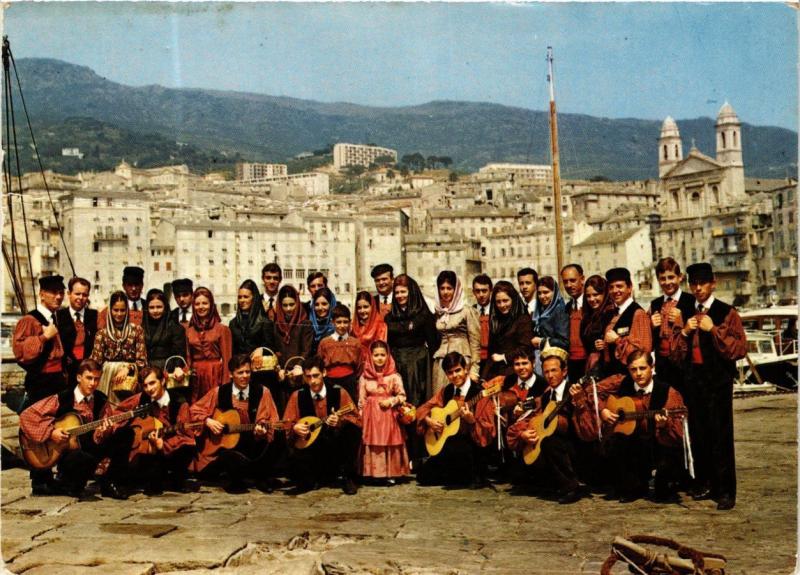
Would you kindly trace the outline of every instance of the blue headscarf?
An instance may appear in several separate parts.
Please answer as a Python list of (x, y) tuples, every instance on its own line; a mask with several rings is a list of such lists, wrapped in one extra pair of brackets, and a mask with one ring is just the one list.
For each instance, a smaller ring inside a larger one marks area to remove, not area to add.
[[(336, 297), (329, 288), (323, 287), (317, 291), (311, 301), (310, 310), (310, 319), (314, 335), (313, 345), (313, 349), (316, 350), (321, 339), (334, 332), (334, 328), (332, 318), (332, 312), (337, 303)], [(321, 297), (325, 298), (328, 302), (330, 307), (327, 316), (323, 319), (318, 319), (314, 309), (314, 302)]]
[(538, 324), (540, 320), (548, 318), (554, 314), (558, 307), (565, 308), (565, 303), (559, 289), (557, 281), (551, 276), (547, 276), (540, 278), (539, 285), (545, 285), (547, 288), (552, 290), (554, 295), (550, 303), (545, 307), (538, 303), (534, 317), (534, 322)]

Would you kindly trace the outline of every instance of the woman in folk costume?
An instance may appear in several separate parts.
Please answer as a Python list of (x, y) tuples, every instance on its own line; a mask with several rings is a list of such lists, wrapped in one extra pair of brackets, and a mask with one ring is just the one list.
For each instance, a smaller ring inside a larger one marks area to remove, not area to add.
[(388, 342), (398, 370), (406, 389), (410, 404), (419, 405), (425, 402), (432, 393), (430, 382), (430, 356), (438, 347), (438, 335), (435, 328), (433, 316), (416, 281), (406, 274), (401, 274), (394, 279), (392, 310), (384, 318), (387, 326)]
[(460, 280), (453, 271), (445, 270), (439, 274), (436, 281), (438, 294), (435, 310), (435, 327), (440, 337), (441, 343), (433, 356), (434, 362), (432, 370), (432, 393), (436, 393), (448, 383), (446, 376), (441, 367), (441, 359), (450, 352), (455, 350), (465, 357), (470, 364), (470, 378), (477, 382), (479, 378), (480, 350), (480, 321), (475, 309), (465, 305), (463, 289)]
[(186, 336), (184, 328), (178, 323), (169, 319), (170, 310), (166, 295), (162, 290), (155, 288), (147, 291), (145, 308), (142, 321), (149, 365), (156, 366), (163, 370), (167, 359), (173, 356), (179, 356), (185, 359), (186, 351)]
[(321, 340), (334, 332), (334, 328), (331, 313), (332, 309), (336, 306), (337, 302), (334, 294), (328, 287), (318, 289), (312, 298), (311, 303), (310, 321), (313, 332), (313, 341), (311, 351), (311, 355), (315, 355)]
[(605, 328), (615, 313), (614, 305), (608, 294), (606, 279), (599, 275), (592, 275), (585, 281), (584, 294), (585, 303), (580, 327), (582, 342), (588, 354), (586, 368), (586, 372), (599, 376), (602, 370), (603, 352), (605, 345), (603, 340)]
[(230, 379), (228, 363), (232, 355), (232, 337), (229, 328), (222, 323), (211, 291), (204, 287), (199, 287), (194, 291), (192, 319), (186, 331), (188, 350), (187, 361), (193, 372), (191, 398), (192, 404), (213, 388), (225, 383)]
[(540, 350), (548, 346), (569, 350), (569, 317), (567, 313), (565, 303), (559, 289), (557, 281), (551, 276), (543, 276), (539, 281), (537, 288), (537, 294), (538, 304), (535, 311), (532, 344), (535, 351), (535, 363), (534, 370), (538, 374), (543, 376), (540, 357)]
[(386, 341), (387, 337), (387, 326), (380, 312), (378, 301), (373, 295), (366, 291), (361, 291), (356, 295), (355, 310), (355, 320), (352, 324), (351, 330), (354, 336), (359, 339), (362, 346), (364, 360), (366, 364), (367, 357), (370, 353), (370, 347), (373, 342), (378, 341)]
[[(278, 292), (278, 303), (275, 309), (274, 334), (275, 350), (278, 354), (280, 367), (279, 377), (283, 382), (287, 376), (299, 381), (302, 377), (302, 368), (301, 363), (295, 364), (292, 371), (288, 372), (284, 371), (287, 361), (294, 357), (305, 359), (311, 356), (311, 350), (313, 342), (313, 331), (297, 291), (292, 285), (283, 285)], [(273, 393), (273, 398), (278, 408), (282, 414), (289, 395), (288, 385), (282, 385), (278, 393)]]
[(407, 476), (410, 470), (408, 453), (405, 444), (405, 434), (397, 418), (395, 407), (404, 403), (406, 398), (402, 380), (396, 369), (395, 363), (385, 342), (379, 340), (372, 343), (366, 361), (363, 373), (359, 380), (358, 405), (362, 413), (362, 443), (360, 453), (361, 475), (385, 480), (387, 484), (394, 484), (394, 478)]
[(101, 381), (97, 389), (108, 396), (113, 393), (119, 400), (133, 393), (135, 389), (115, 392), (113, 388), (121, 386), (130, 373), (130, 364), (135, 364), (137, 370), (143, 369), (147, 364), (147, 355), (144, 332), (140, 326), (129, 323), (129, 310), (125, 293), (121, 291), (116, 291), (111, 295), (105, 321), (106, 325), (97, 333), (91, 357), (102, 366)]
[(489, 342), (487, 351), (488, 357), (483, 369), (482, 378), (487, 381), (501, 375), (505, 376), (513, 373), (513, 368), (506, 357), (518, 349), (532, 350), (531, 340), (533, 336), (531, 319), (528, 313), (526, 305), (518, 292), (510, 282), (501, 280), (494, 286), (491, 297)]

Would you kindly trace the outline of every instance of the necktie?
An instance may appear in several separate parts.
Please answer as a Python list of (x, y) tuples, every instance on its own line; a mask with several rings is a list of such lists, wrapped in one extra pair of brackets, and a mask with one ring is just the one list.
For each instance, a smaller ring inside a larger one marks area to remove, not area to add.
[(135, 300), (133, 303), (133, 309), (134, 311), (138, 311), (138, 300)]
[(455, 391), (455, 397), (460, 397), (461, 395), (461, 388), (456, 388)]
[(268, 304), (268, 308), (270, 311), (273, 307), (274, 297), (269, 297)]
[(83, 402), (84, 403), (87, 405), (89, 405), (91, 401), (91, 397), (87, 396), (88, 397), (84, 397)]
[(383, 296), (383, 302), (384, 304), (388, 304), (388, 296)]
[(557, 396), (555, 388), (554, 390), (551, 390), (551, 394), (550, 399), (551, 402), (557, 402)]
[(187, 320), (187, 310), (183, 309), (185, 310), (182, 310), (182, 316), (181, 320), (182, 322), (186, 322)]
[(243, 391), (240, 391), (239, 393), (239, 397), (238, 397), (240, 401), (244, 401), (245, 399), (245, 397)]
[(318, 393), (314, 395), (314, 400), (316, 401), (320, 401), (322, 398), (322, 396)]
[(81, 315), (79, 311), (76, 311), (75, 314), (75, 319), (76, 323), (81, 323)]
[(637, 392), (637, 396), (640, 398), (644, 396), (645, 394), (645, 390), (643, 389), (639, 389)]
[(702, 304), (698, 304), (698, 306), (697, 308), (699, 313), (704, 313), (705, 311), (705, 306)]
[(51, 323), (54, 325), (56, 325), (56, 318), (55, 313), (51, 313)]
[(480, 315), (483, 316), (487, 315), (486, 314), (485, 310), (485, 306), (481, 306), (480, 311), (481, 309), (481, 311)]

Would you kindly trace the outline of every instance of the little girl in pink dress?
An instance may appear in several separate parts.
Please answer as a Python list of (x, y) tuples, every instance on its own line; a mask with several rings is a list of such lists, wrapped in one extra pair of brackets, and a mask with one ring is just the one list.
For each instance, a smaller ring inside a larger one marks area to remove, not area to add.
[(369, 348), (363, 373), (359, 380), (358, 405), (362, 413), (363, 426), (360, 456), (362, 476), (383, 479), (389, 484), (394, 484), (393, 478), (406, 476), (409, 472), (409, 460), (405, 444), (405, 434), (397, 419), (395, 407), (405, 402), (406, 398), (401, 377), (396, 370), (394, 360), (389, 352), (387, 343), (381, 341), (374, 341)]

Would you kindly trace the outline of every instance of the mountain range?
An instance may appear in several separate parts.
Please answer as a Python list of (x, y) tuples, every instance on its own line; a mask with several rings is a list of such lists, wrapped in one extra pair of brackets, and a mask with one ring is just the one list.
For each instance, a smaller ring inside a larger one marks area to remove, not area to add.
[[(16, 61), (25, 99), (45, 167), (67, 173), (90, 169), (109, 169), (123, 159), (142, 167), (186, 162), (194, 170), (228, 169), (238, 160), (284, 162), (300, 152), (322, 149), (336, 142), (373, 143), (398, 150), (399, 156), (416, 152), (452, 158), (454, 170), (474, 170), (489, 162), (549, 163), (549, 125), (547, 112), (480, 102), (438, 101), (408, 107), (374, 107), (343, 103), (330, 103), (241, 92), (167, 88), (156, 85), (131, 87), (103, 78), (89, 68), (52, 59), (28, 58)], [(560, 113), (558, 118), (562, 173), (565, 178), (587, 178), (601, 176), (614, 180), (657, 178), (657, 142), (662, 122), (653, 120), (600, 118), (580, 114)], [(797, 133), (783, 128), (742, 124), (742, 139), (746, 176), (783, 178), (797, 173)], [(713, 157), (715, 146), (714, 119), (704, 118), (677, 120), (686, 154), (693, 140), (699, 150)], [(23, 116), (17, 111), (18, 142), (22, 147), (29, 145)], [(84, 159), (62, 157), (61, 148), (79, 147)], [(23, 171), (35, 169), (32, 154), (22, 153)]]

